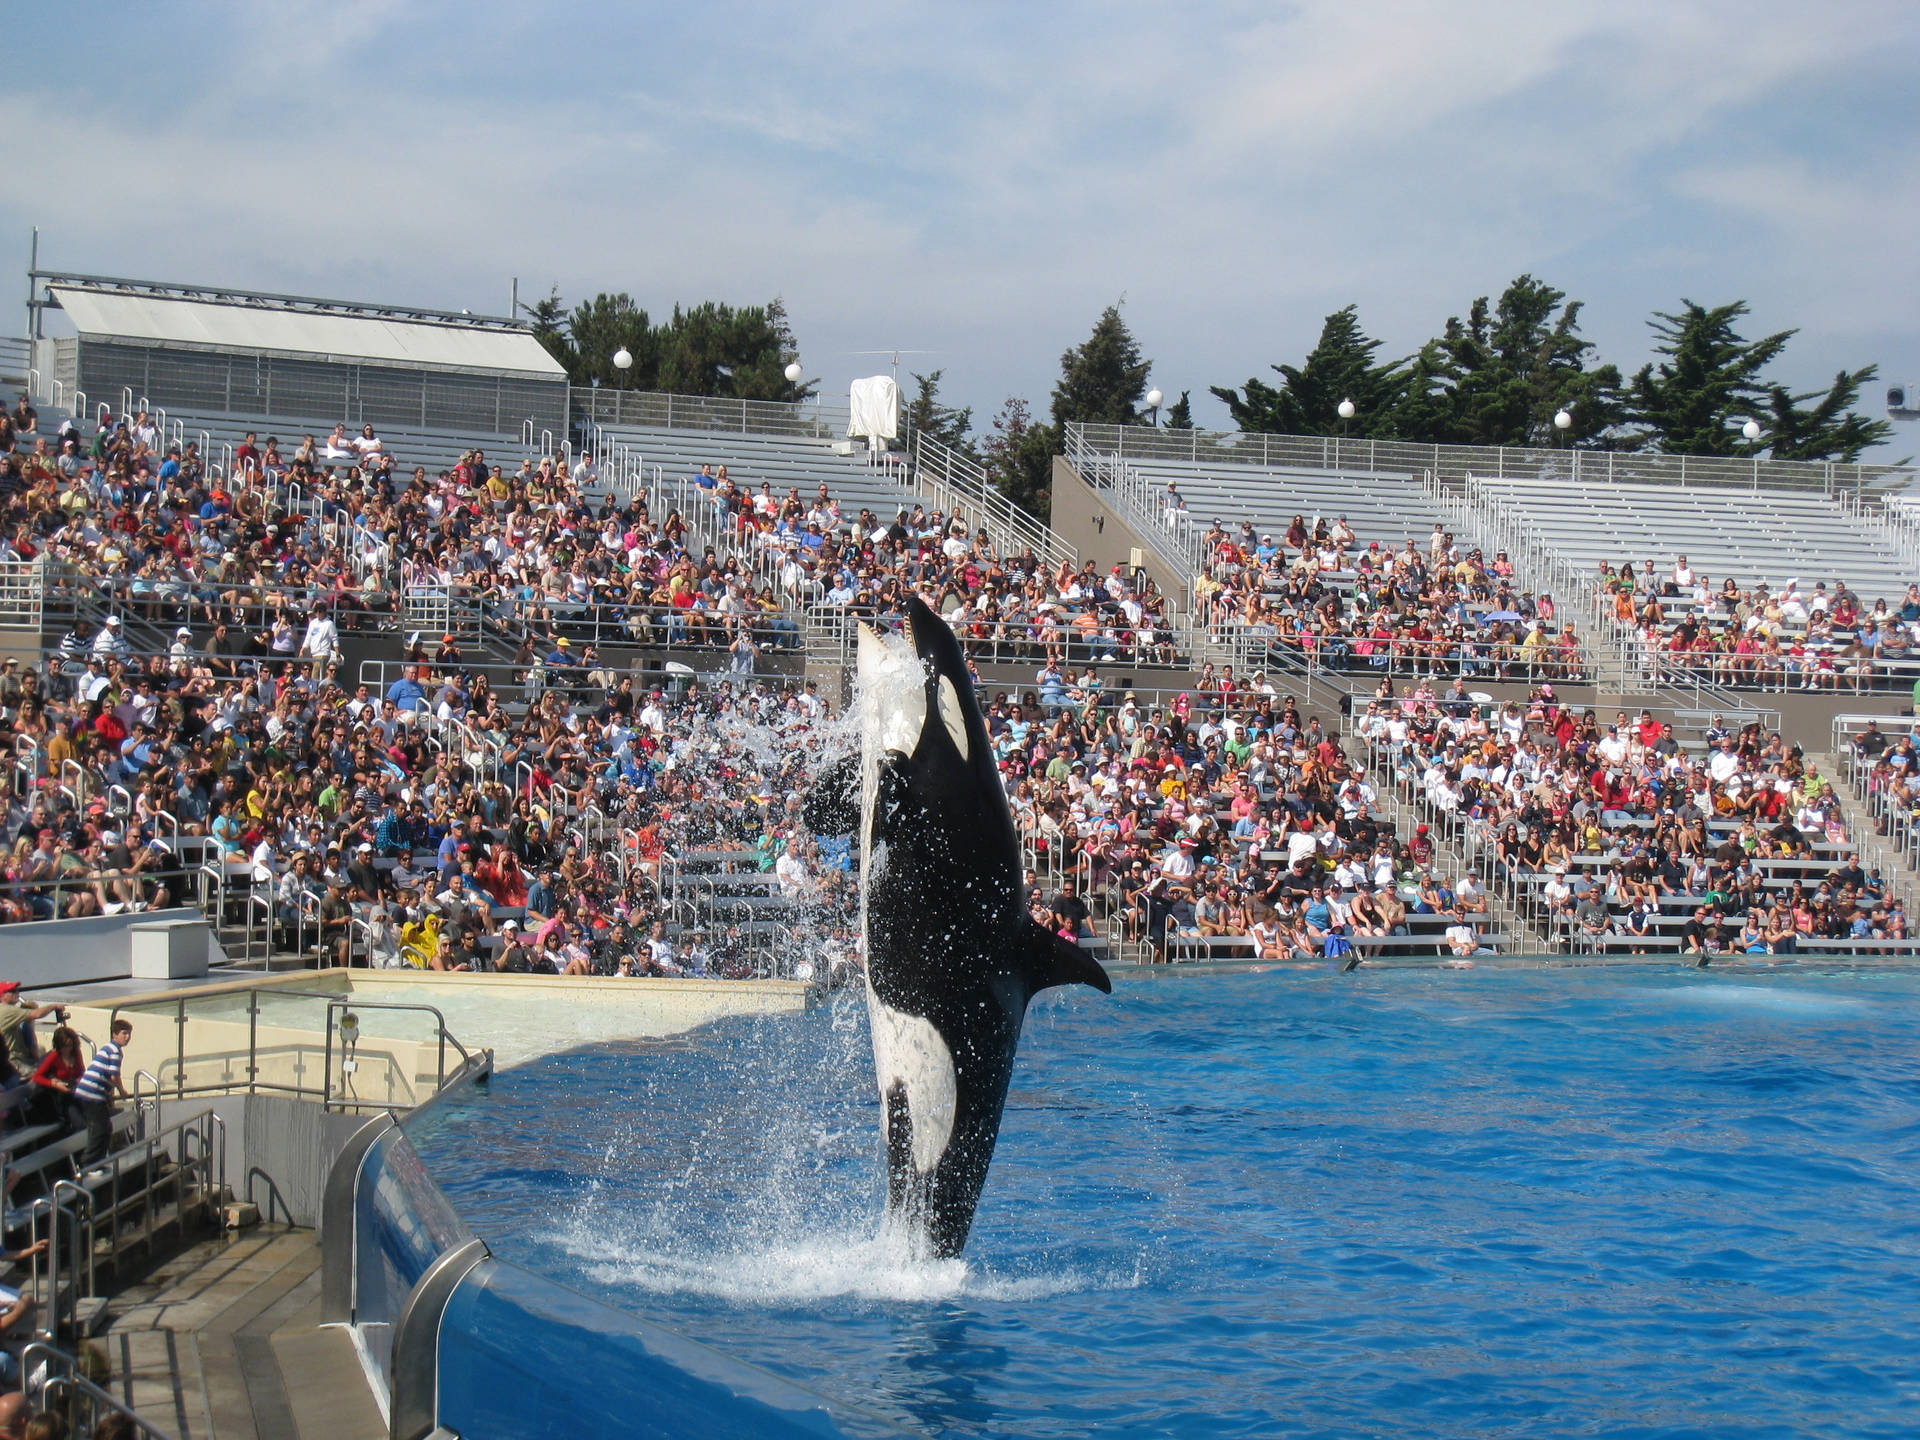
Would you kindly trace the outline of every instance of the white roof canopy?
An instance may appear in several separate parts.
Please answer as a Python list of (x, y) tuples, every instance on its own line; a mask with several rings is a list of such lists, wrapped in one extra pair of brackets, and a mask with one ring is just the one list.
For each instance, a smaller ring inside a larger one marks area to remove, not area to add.
[(498, 373), (564, 380), (566, 371), (528, 331), (388, 317), (371, 314), (333, 313), (147, 294), (121, 293), (54, 284), (47, 287), (82, 337), (194, 348), (281, 353), (340, 361)]

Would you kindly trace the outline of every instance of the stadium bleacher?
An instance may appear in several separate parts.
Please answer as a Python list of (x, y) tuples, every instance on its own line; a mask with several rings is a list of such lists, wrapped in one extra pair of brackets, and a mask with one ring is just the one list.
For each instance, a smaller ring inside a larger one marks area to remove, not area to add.
[(1534, 528), (1549, 545), (1591, 575), (1601, 565), (1651, 561), (1664, 570), (1681, 554), (1717, 588), (1729, 576), (1746, 589), (1760, 583), (1776, 590), (1792, 577), (1809, 589), (1817, 582), (1843, 581), (1866, 602), (1900, 597), (1914, 574), (1886, 539), (1863, 527), (1821, 492), (1751, 491), (1705, 486), (1620, 485), (1604, 490), (1584, 483), (1475, 477), (1475, 485), (1486, 498)]
[(834, 441), (806, 437), (709, 431), (667, 427), (607, 426), (597, 432), (606, 441), (633, 447), (646, 467), (658, 466), (669, 479), (694, 476), (703, 465), (724, 466), (735, 484), (756, 493), (766, 484), (776, 497), (784, 498), (789, 489), (797, 489), (803, 499), (811, 499), (824, 484), (850, 519), (866, 508), (882, 521), (891, 520), (897, 511), (918, 504), (935, 509), (932, 500), (902, 483), (898, 459), (891, 465), (872, 465), (863, 446), (850, 455), (836, 451)]
[[(538, 448), (529, 449), (522, 435), (423, 427), (386, 426), (376, 423), (374, 428), (385, 452), (392, 454), (406, 474), (420, 466), (433, 476), (450, 469), (473, 450), (483, 450), (491, 463), (506, 464), (509, 469)], [(168, 408), (165, 415), (169, 435), (199, 441), (210, 462), (221, 465), (223, 455), (247, 433), (254, 433), (260, 446), (277, 437), (282, 455), (289, 457), (307, 435), (323, 447), (337, 420), (318, 418), (263, 417)], [(354, 462), (341, 457), (322, 464), (344, 468)], [(359, 434), (359, 426), (349, 426), (349, 435)]]

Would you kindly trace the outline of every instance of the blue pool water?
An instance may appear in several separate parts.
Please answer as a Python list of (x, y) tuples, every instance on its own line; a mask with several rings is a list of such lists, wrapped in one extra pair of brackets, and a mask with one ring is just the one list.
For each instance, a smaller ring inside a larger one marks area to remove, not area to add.
[(489, 1093), (450, 1109), (416, 1136), (433, 1175), (498, 1254), (929, 1434), (1041, 1436), (1914, 1436), (1920, 1426), (1920, 976), (1636, 971), (1208, 975), (1123, 979), (1113, 995), (1052, 991), (1032, 1011), (994, 1168), (964, 1262), (912, 1263), (877, 1238), (881, 1179), (863, 1006), (841, 1003), (798, 1018), (728, 1021), (675, 1041), (575, 1052), (501, 1073)]

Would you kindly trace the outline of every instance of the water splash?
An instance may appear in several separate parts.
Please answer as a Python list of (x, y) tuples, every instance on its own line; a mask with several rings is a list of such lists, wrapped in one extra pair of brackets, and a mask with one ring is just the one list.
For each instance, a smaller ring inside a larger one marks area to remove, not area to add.
[(1103, 1275), (1076, 1268), (1018, 1274), (1006, 1273), (962, 1259), (932, 1260), (916, 1256), (906, 1236), (868, 1230), (812, 1234), (789, 1240), (776, 1237), (759, 1246), (714, 1249), (701, 1239), (621, 1240), (578, 1228), (563, 1236), (563, 1247), (593, 1279), (605, 1285), (657, 1294), (704, 1296), (736, 1304), (772, 1306), (841, 1298), (861, 1301), (918, 1304), (966, 1299), (1021, 1303), (1082, 1291), (1137, 1288), (1143, 1281), (1140, 1269)]

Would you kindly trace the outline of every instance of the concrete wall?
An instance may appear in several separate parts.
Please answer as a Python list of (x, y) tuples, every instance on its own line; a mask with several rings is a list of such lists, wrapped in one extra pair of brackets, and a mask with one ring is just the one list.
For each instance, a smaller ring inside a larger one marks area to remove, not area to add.
[(14, 658), (21, 668), (39, 668), (42, 657), (42, 641), (40, 631), (29, 627), (15, 626), (0, 626), (0, 659)]
[(1179, 597), (1183, 605), (1191, 605), (1190, 582), (1163, 562), (1132, 526), (1126, 516), (1109, 505), (1107, 493), (1087, 483), (1064, 457), (1055, 457), (1052, 475), (1052, 528), (1077, 549), (1082, 561), (1091, 559), (1103, 573), (1115, 564), (1128, 564), (1131, 551), (1137, 548), (1144, 553), (1144, 569), (1163, 594)]
[(201, 921), (198, 909), (183, 907), (163, 911), (13, 924), (0, 929), (0, 979), (18, 980), (25, 990), (109, 979), (123, 979), (132, 976), (132, 927), (170, 921)]
[(368, 1113), (329, 1113), (317, 1102), (282, 1097), (238, 1095), (162, 1102), (157, 1123), (164, 1128), (212, 1110), (224, 1124), (226, 1142), (224, 1180), (235, 1198), (258, 1205), (263, 1222), (318, 1227), (327, 1175), (347, 1138), (371, 1117)]

